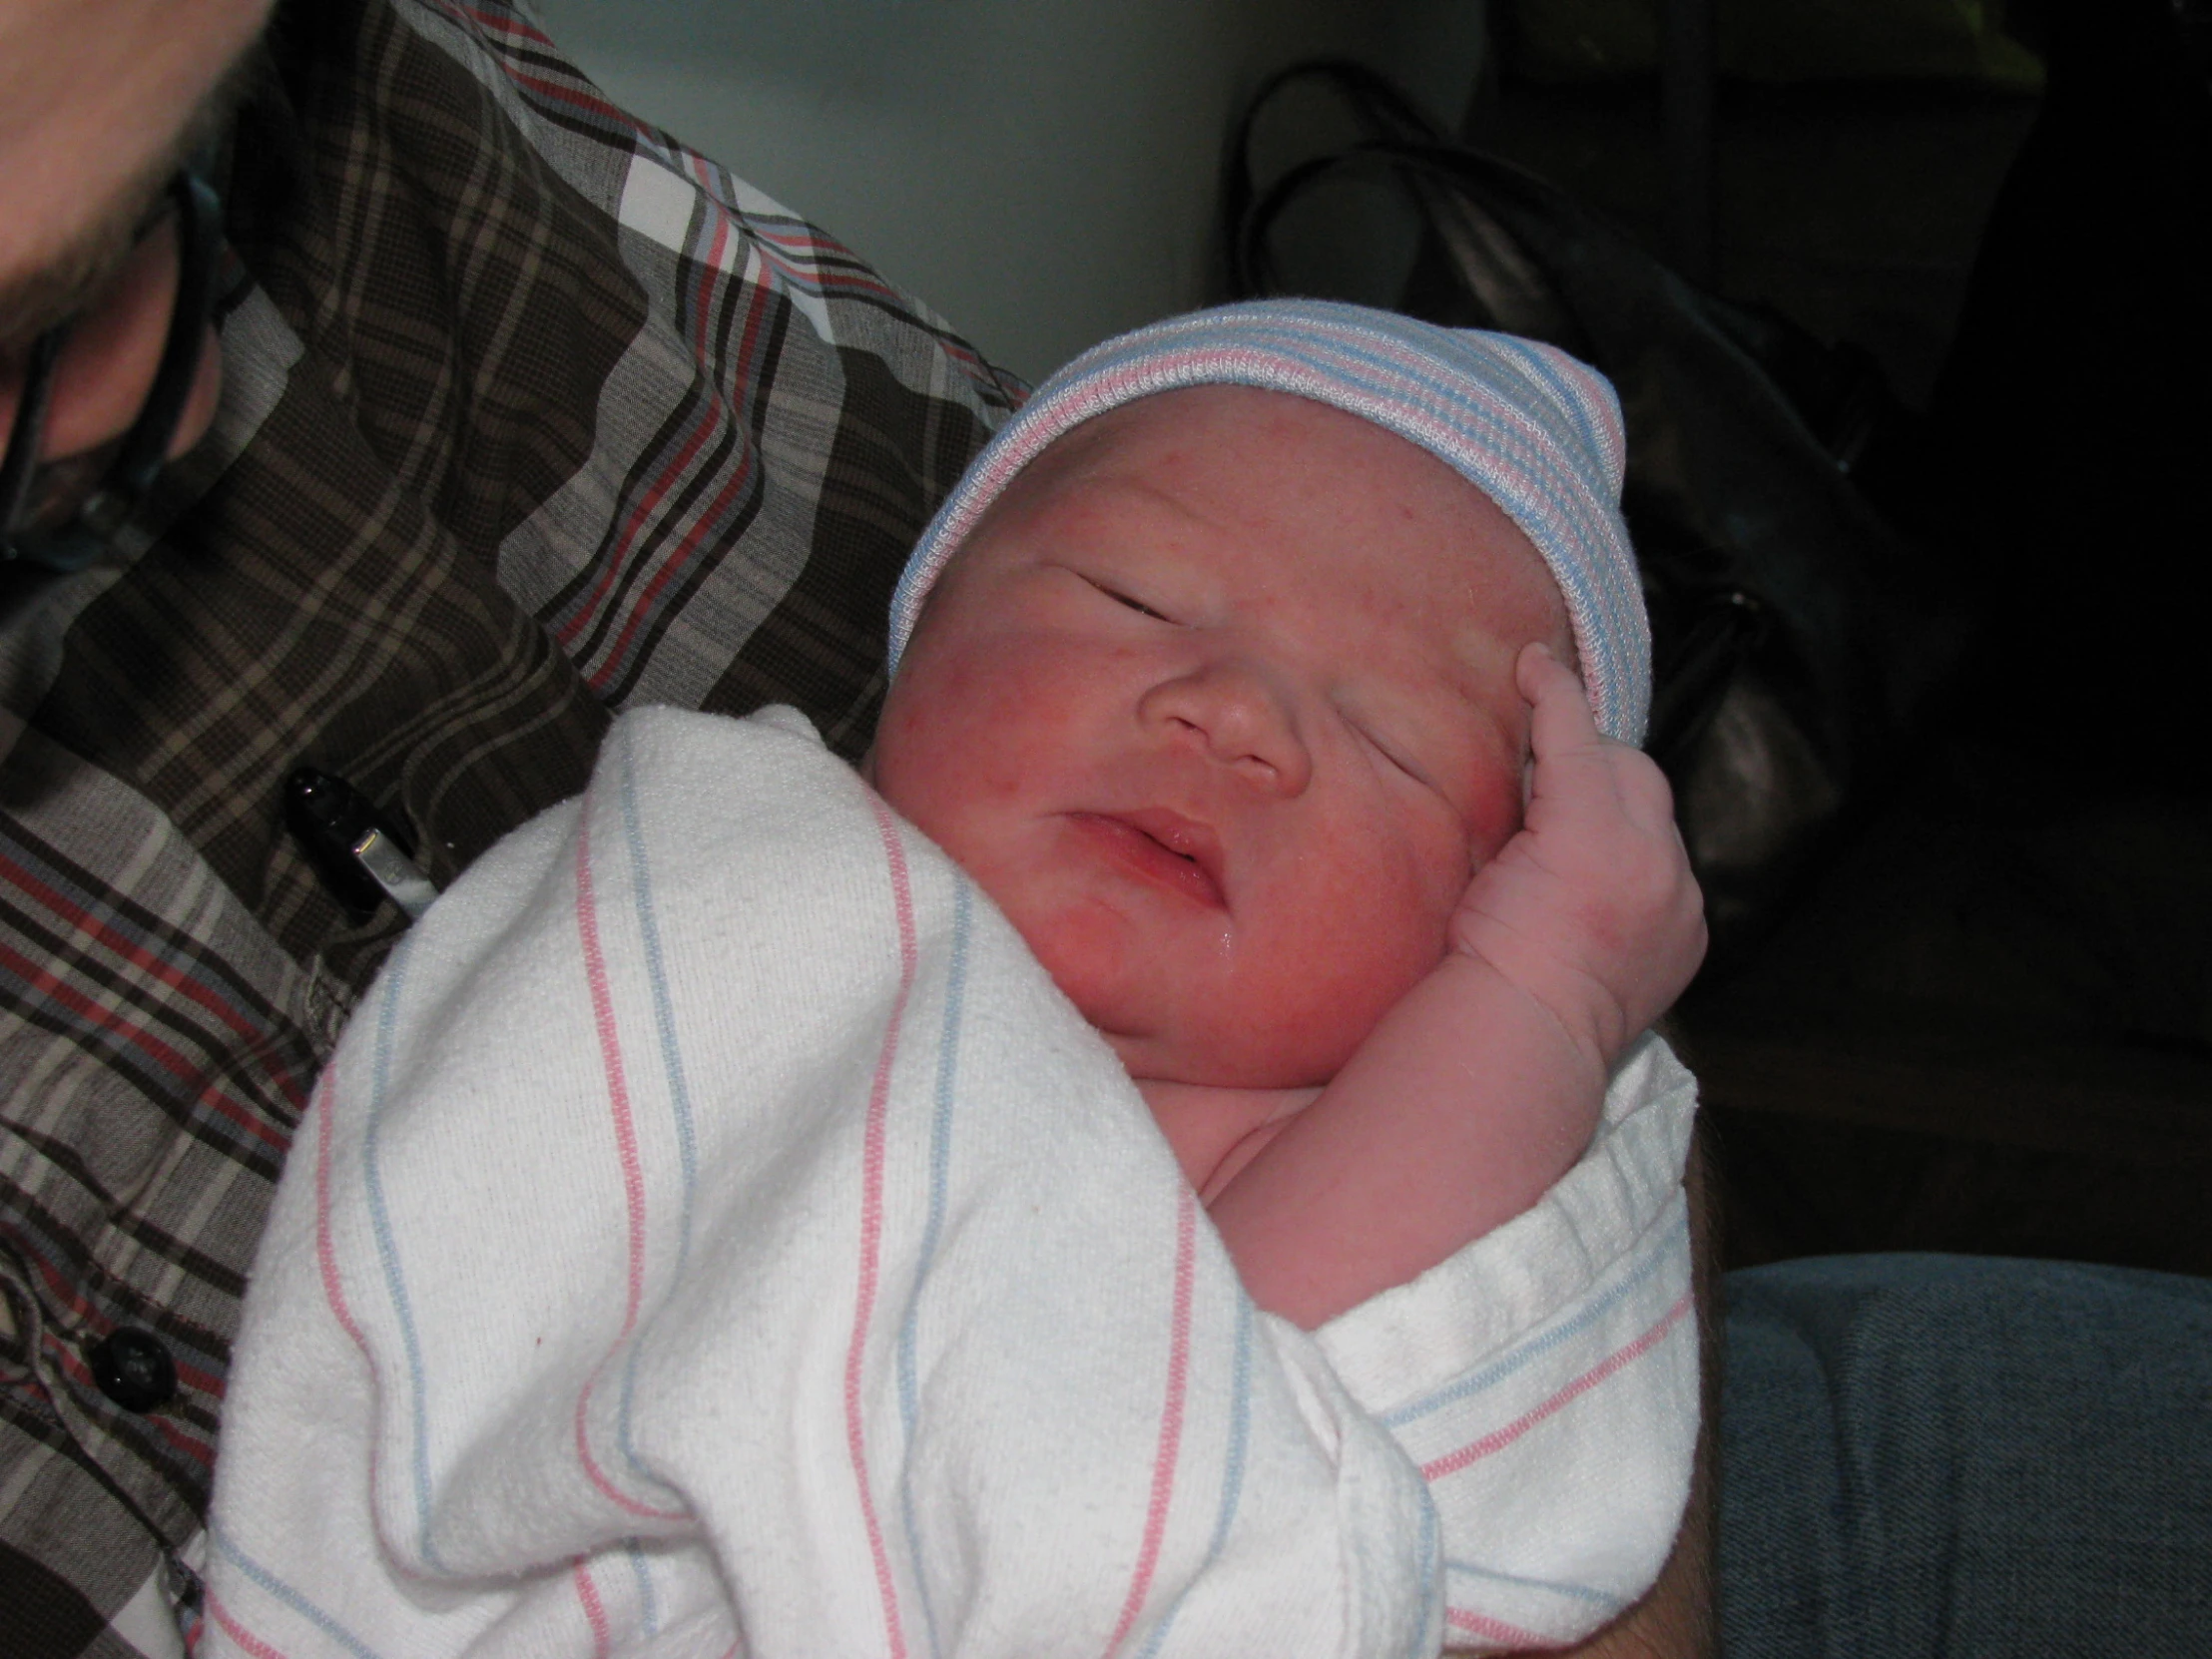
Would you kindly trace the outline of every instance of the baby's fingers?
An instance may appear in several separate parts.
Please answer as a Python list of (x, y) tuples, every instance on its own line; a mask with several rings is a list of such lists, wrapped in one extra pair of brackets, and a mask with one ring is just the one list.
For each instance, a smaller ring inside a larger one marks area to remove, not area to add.
[(1660, 767), (1641, 751), (1626, 745), (1616, 745), (1613, 760), (1613, 784), (1625, 816), (1644, 832), (1677, 838), (1672, 790)]
[(1517, 683), (1532, 705), (1530, 729), (1533, 758), (1533, 796), (1557, 796), (1564, 789), (1589, 802), (1608, 798), (1622, 817), (1644, 833), (1672, 833), (1671, 789), (1657, 766), (1635, 747), (1606, 738), (1597, 729), (1582, 681), (1546, 647), (1535, 643), (1524, 648), (1516, 662)]
[(1516, 685), (1531, 706), (1530, 742), (1538, 765), (1566, 757), (1578, 749), (1595, 747), (1603, 741), (1597, 730), (1582, 682), (1546, 645), (1533, 642), (1522, 649), (1515, 663)]

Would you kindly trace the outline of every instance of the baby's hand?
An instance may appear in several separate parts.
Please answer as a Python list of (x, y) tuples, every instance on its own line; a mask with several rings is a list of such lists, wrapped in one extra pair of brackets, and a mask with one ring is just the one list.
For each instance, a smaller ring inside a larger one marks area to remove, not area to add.
[(1516, 662), (1517, 685), (1532, 706), (1533, 789), (1522, 830), (1474, 876), (1452, 920), (1453, 946), (1481, 960), (1557, 1019), (1574, 1042), (1606, 1073), (1629, 1042), (1672, 1003), (1693, 976), (1708, 943), (1702, 900), (1672, 816), (1671, 791), (1656, 765), (1640, 751), (1598, 734), (1579, 680), (1545, 646), (1529, 645)]

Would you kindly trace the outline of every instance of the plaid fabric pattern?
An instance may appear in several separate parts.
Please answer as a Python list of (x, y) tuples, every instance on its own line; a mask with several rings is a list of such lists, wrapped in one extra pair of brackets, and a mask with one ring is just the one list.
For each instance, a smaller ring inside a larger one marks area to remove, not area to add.
[[(244, 274), (223, 320), (228, 389), (216, 429), (105, 568), (0, 588), (0, 1653), (130, 1653), (130, 1632), (169, 1615), (161, 1589), (204, 1511), (238, 1304), (275, 1180), (317, 1065), (402, 924), (392, 910), (352, 925), (280, 830), (280, 781), (302, 762), (341, 774), (412, 828), (423, 865), (441, 886), (509, 828), (582, 787), (611, 711), (653, 701), (742, 713), (771, 701), (796, 702), (847, 756), (865, 746), (882, 693), (883, 615), (907, 547), (1021, 389), (837, 245), (717, 167), (613, 109), (512, 6), (408, 0), (289, 5), (271, 33), (272, 76), (239, 121), (230, 234)], [(152, 1331), (178, 1363), (178, 1397), (144, 1415), (119, 1408), (96, 1387), (86, 1354), (119, 1326)]]

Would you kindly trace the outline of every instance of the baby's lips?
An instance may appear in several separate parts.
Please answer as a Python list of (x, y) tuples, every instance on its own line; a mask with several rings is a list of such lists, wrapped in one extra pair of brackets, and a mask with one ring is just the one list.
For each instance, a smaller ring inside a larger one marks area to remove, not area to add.
[(1198, 864), (1218, 888), (1222, 887), (1225, 862), (1224, 848), (1219, 834), (1211, 826), (1165, 808), (1150, 808), (1111, 815), (1161, 843), (1171, 851)]
[(1225, 857), (1218, 834), (1208, 826), (1166, 809), (1105, 810), (1074, 815), (1078, 823), (1087, 823), (1124, 862), (1192, 899), (1215, 908), (1227, 908), (1223, 876)]

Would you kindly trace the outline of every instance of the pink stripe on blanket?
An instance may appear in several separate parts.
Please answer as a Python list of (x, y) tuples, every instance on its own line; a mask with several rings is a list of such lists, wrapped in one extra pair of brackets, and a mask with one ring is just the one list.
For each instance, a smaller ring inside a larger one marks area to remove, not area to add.
[[(331, 1231), (331, 1168), (335, 1099), (334, 1067), (326, 1068), (318, 1081), (313, 1109), (316, 1120), (316, 1141), (314, 1170), (316, 1258), (325, 1298), (339, 1325), (363, 1357), (373, 1386), (380, 1392), (381, 1381), (375, 1357), (345, 1298)], [(372, 1455), (367, 1462), (371, 1510), (377, 1505), (380, 1460)]]
[(594, 1659), (607, 1659), (612, 1651), (611, 1629), (604, 1605), (587, 1562), (580, 1558), (572, 1564), (572, 1579), (584, 1616), (592, 1634)]
[(285, 1655), (279, 1650), (257, 1638), (238, 1622), (218, 1598), (211, 1592), (206, 1599), (209, 1614), (230, 1639), (254, 1659), (285, 1659)]
[(1188, 1184), (1180, 1184), (1167, 1386), (1160, 1426), (1145, 1531), (1124, 1607), (1104, 1650), (1108, 1656), (1117, 1650), (1135, 1622), (1148, 1595), (1157, 1566), (1171, 1504), (1186, 1402), (1195, 1276), (1196, 1196)]
[(1651, 1329), (1569, 1383), (1540, 1404), (1504, 1426), (1420, 1467), (1423, 1477), (1434, 1482), (1500, 1450), (1583, 1394), (1604, 1382), (1653, 1350), (1692, 1307), (1692, 1295), (1686, 1292)]
[(1557, 1645), (1540, 1635), (1468, 1610), (1447, 1607), (1444, 1617), (1446, 1625), (1508, 1648), (1540, 1648)]
[(324, 1070), (313, 1106), (316, 1118), (316, 1149), (314, 1169), (316, 1257), (325, 1298), (340, 1326), (366, 1359), (372, 1377), (376, 1374), (373, 1355), (345, 1300), (330, 1229), (331, 1215), (330, 1191), (334, 1084), (332, 1068)]
[(654, 1507), (630, 1496), (612, 1484), (589, 1445), (588, 1416), (590, 1399), (599, 1377), (634, 1332), (642, 1302), (646, 1225), (644, 1178), (627, 1087), (625, 1067), (598, 924), (590, 858), (591, 796), (587, 796), (579, 808), (575, 877), (577, 923), (608, 1095), (627, 1213), (627, 1268), (625, 1313), (618, 1336), (579, 1392), (574, 1415), (574, 1437), (581, 1462), (594, 1487), (627, 1513), (652, 1519), (682, 1519), (682, 1511)]
[(844, 1370), (844, 1403), (849, 1454), (893, 1659), (903, 1659), (906, 1652), (894, 1580), (868, 1479), (861, 1387), (863, 1362), (878, 1286), (883, 1218), (883, 1194), (888, 1094), (903, 1015), (916, 973), (918, 950), (910, 877), (897, 826), (881, 800), (868, 792), (888, 869), (898, 938), (899, 977), (872, 1081), (863, 1132), (860, 1249), (855, 1316)]

